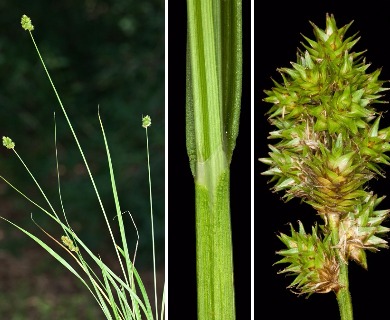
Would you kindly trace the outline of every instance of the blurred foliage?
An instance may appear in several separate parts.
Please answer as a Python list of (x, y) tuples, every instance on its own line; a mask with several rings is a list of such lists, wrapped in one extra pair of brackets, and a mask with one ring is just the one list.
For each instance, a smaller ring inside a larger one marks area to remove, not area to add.
[[(92, 296), (88, 296), (84, 288), (80, 288), (79, 292), (73, 292), (66, 294), (48, 294), (48, 290), (41, 292), (31, 295), (30, 289), (22, 281), (22, 285), (17, 290), (4, 293), (0, 292), (0, 305), (1, 315), (7, 319), (12, 320), (24, 320), (28, 319), (45, 320), (61, 319), (62, 320), (85, 319), (102, 319), (102, 312), (96, 302), (92, 300)], [(11, 304), (8, 302), (11, 298), (15, 303)]]
[[(0, 319), (15, 320), (48, 320), (101, 319), (105, 318), (97, 302), (83, 284), (79, 281), (67, 270), (61, 267), (53, 268), (57, 263), (51, 256), (43, 259), (39, 247), (22, 249), (23, 256), (19, 257), (0, 251)], [(153, 309), (154, 308), (153, 289), (153, 275), (151, 271), (141, 271), (140, 275), (145, 285)], [(157, 284), (158, 300), (161, 301), (161, 293), (163, 289), (163, 279), (164, 269), (157, 269)], [(120, 272), (119, 265), (113, 271)]]
[[(127, 0), (38, 1), (0, 0), (0, 135), (10, 136), (16, 144), (16, 148), (61, 214), (61, 209), (58, 194), (55, 158), (53, 113), (56, 112), (57, 134), (57, 145), (59, 157), (62, 194), (66, 213), (71, 225), (95, 252), (111, 250), (111, 244), (100, 208), (77, 147), (37, 55), (28, 33), (20, 27), (20, 18), (24, 13), (30, 17), (35, 28), (33, 34), (81, 143), (92, 171), (112, 225), (116, 225), (115, 212), (104, 146), (97, 115), (98, 105), (107, 135), (114, 167), (122, 211), (130, 211), (136, 223), (140, 236), (137, 261), (151, 266), (152, 257), (148, 179), (145, 131), (141, 126), (142, 115), (151, 115), (153, 125), (148, 129), (149, 139), (157, 260), (162, 264), (164, 257), (164, 140), (164, 90), (164, 0), (137, 1)], [(31, 221), (30, 213), (46, 229), (59, 239), (62, 235), (45, 216), (2, 181), (0, 187), (0, 214), (30, 230), (41, 237), (45, 237)], [(47, 209), (46, 204), (32, 181), (16, 157), (8, 149), (0, 148), (0, 174)], [(0, 247), (16, 252), (23, 243), (32, 243), (28, 238), (13, 237), (12, 227), (0, 222)], [(127, 214), (129, 242), (135, 245), (136, 232)]]

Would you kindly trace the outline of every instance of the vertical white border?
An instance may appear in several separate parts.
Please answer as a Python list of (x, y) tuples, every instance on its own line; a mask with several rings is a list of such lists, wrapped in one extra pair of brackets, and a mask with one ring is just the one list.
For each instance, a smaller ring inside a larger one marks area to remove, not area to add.
[(251, 0), (251, 10), (250, 15), (251, 31), (250, 64), (251, 71), (250, 74), (251, 80), (250, 84), (251, 92), (251, 104), (250, 102), (251, 110), (251, 148), (251, 319), (254, 320), (254, 175), (255, 177), (254, 168), (254, 106), (254, 0)]
[(165, 3), (165, 313), (164, 318), (168, 320), (168, 0), (166, 0)]

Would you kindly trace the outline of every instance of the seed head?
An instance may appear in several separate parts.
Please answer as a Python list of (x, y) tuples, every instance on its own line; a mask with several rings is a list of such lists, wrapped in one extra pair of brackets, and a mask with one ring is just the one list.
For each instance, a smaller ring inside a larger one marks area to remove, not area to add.
[(12, 140), (11, 138), (3, 136), (2, 141), (3, 139), (3, 146), (4, 146), (9, 149), (14, 149), (15, 145), (15, 144)]
[(62, 236), (61, 239), (65, 246), (69, 248), (70, 251), (78, 252), (79, 250), (79, 248), (73, 244), (73, 242), (70, 238), (66, 236)]
[(294, 280), (289, 287), (298, 290), (298, 294), (328, 293), (332, 291), (337, 292), (340, 288), (338, 281), (339, 269), (339, 265), (335, 258), (329, 235), (322, 239), (319, 235), (317, 226), (312, 228), (312, 234), (306, 233), (301, 222), (299, 222), (299, 231), (295, 231), (291, 224), (291, 237), (284, 234), (279, 235), (279, 239), (286, 245), (287, 249), (278, 251), (277, 254), (284, 257), (276, 263), (286, 263), (290, 265), (278, 272), (285, 273), (289, 275), (296, 276)]
[(24, 15), (23, 15), (21, 19), (21, 22), (22, 28), (26, 30), (31, 32), (32, 31), (34, 30), (34, 26), (32, 24), (31, 20), (28, 16)]
[(146, 128), (150, 126), (151, 126), (151, 117), (147, 115), (148, 116), (143, 117), (142, 120), (142, 127)]

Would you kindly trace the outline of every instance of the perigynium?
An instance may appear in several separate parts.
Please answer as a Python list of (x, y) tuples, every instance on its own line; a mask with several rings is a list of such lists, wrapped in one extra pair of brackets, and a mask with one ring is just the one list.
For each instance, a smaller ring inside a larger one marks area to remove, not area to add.
[(271, 176), (274, 192), (283, 191), (285, 202), (297, 197), (312, 206), (323, 222), (312, 227), (311, 233), (307, 233), (301, 222), (297, 232), (291, 224), (291, 235), (280, 234), (279, 239), (288, 247), (277, 252), (283, 258), (276, 263), (289, 264), (279, 272), (296, 276), (289, 287), (301, 294), (335, 292), (339, 305), (341, 319), (352, 319), (352, 310), (347, 271), (349, 261), (354, 261), (367, 269), (366, 252), (387, 248), (387, 242), (383, 237), (390, 229), (382, 225), (390, 211), (375, 209), (385, 197), (376, 195), (368, 186), (368, 182), (375, 177), (385, 175), (381, 165), (390, 165), (389, 156), (385, 154), (390, 150), (390, 127), (381, 129), (380, 124), (382, 113), (374, 108), (375, 104), (384, 103), (383, 96), (385, 81), (379, 80), (380, 69), (369, 71), (370, 64), (366, 63), (363, 52), (354, 52), (354, 46), (359, 39), (356, 35), (346, 36), (350, 23), (338, 29), (334, 16), (327, 13), (324, 31), (311, 22), (314, 30), (314, 40), (304, 36), (305, 42), (297, 55), (297, 61), (291, 63), (292, 67), (278, 69), (282, 78), (280, 82), (274, 81), (274, 88), (265, 91), (267, 97), (263, 100), (273, 105), (267, 113), (270, 122), (275, 128), (268, 137), (276, 142), (270, 146), (269, 157), (258, 159), (270, 167), (262, 174)]

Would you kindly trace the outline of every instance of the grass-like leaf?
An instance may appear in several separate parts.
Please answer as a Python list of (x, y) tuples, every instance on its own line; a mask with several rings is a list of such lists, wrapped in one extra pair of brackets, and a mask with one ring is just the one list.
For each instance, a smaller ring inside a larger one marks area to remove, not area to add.
[[(118, 245), (93, 176), (82, 148), (58, 93), (56, 89), (32, 34), (33, 27), (31, 21), (27, 16), (22, 16), (22, 27), (29, 32), (38, 55), (62, 110), (83, 160), (102, 212), (113, 244), (113, 248), (122, 272), (119, 276), (107, 266), (99, 257), (95, 255), (74, 231), (66, 216), (65, 208), (62, 200), (58, 158), (56, 120), (54, 128), (55, 154), (59, 197), (64, 220), (62, 221), (39, 183), (22, 158), (15, 149), (15, 143), (8, 137), (3, 137), (3, 145), (7, 148), (12, 150), (32, 179), (51, 210), (46, 209), (30, 198), (0, 174), (0, 178), (59, 225), (63, 231), (62, 242), (37, 225), (49, 238), (55, 244), (60, 246), (64, 253), (68, 254), (80, 268), (79, 272), (47, 243), (28, 231), (7, 219), (0, 217), (24, 233), (43, 248), (61, 264), (78, 278), (89, 290), (99, 305), (107, 319), (123, 320), (132, 319), (139, 320), (143, 319), (152, 320), (158, 320), (157, 296), (155, 262), (154, 237), (150, 168), (147, 128), (152, 124), (149, 116), (144, 117), (142, 124), (146, 132), (149, 181), (153, 247), (154, 288), (156, 309), (154, 317), (145, 287), (134, 265), (138, 243), (137, 239), (133, 261), (130, 257), (126, 234), (125, 222), (122, 215), (109, 146), (99, 111), (98, 116), (107, 157), (111, 186), (113, 194), (118, 222), (117, 226), (120, 234), (121, 243)], [(164, 305), (161, 306), (161, 320), (164, 313)], [(138, 231), (134, 223), (133, 217), (130, 215), (132, 221), (138, 236)], [(101, 270), (101, 276), (96, 271), (96, 266)], [(164, 295), (161, 303), (165, 304)], [(140, 295), (136, 294), (139, 289)]]

